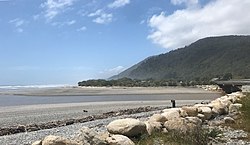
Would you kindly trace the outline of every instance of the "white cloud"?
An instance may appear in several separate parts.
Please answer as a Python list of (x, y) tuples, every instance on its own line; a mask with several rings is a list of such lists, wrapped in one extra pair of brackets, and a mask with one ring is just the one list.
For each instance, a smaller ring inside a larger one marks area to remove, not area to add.
[(188, 7), (192, 7), (198, 5), (199, 4), (199, 0), (171, 0), (171, 3), (174, 5), (179, 5), (184, 4)]
[(111, 22), (112, 22), (113, 18), (113, 15), (110, 13), (106, 13), (102, 10), (100, 9), (94, 12), (89, 14), (88, 17), (97, 17), (93, 19), (93, 22), (100, 24), (107, 24)]
[(77, 31), (86, 31), (87, 28), (84, 26), (80, 27), (82, 28), (77, 29)]
[(76, 23), (76, 20), (69, 20), (71, 21), (57, 22), (52, 22), (51, 25), (54, 26), (61, 27), (66, 26), (70, 26)]
[(97, 77), (102, 78), (108, 78), (114, 75), (116, 75), (125, 70), (125, 67), (121, 66), (117, 66), (117, 67), (109, 69), (107, 69), (103, 71), (102, 70), (99, 74), (101, 75)]
[(250, 5), (250, 0), (241, 0), (240, 2), (235, 0), (215, 0), (217, 1), (212, 1), (203, 7), (199, 8), (191, 9), (176, 10), (173, 14), (169, 15), (162, 13), (160, 15), (156, 15), (152, 16), (148, 22), (148, 24), (152, 29), (152, 33), (147, 37), (155, 43), (165, 48), (169, 49), (173, 49), (187, 45), (197, 40), (198, 39), (210, 36), (231, 35), (246, 35), (250, 34), (250, 28), (249, 30), (250, 22), (250, 15), (249, 11)]
[(98, 17), (93, 20), (93, 22), (100, 24), (106, 24), (112, 22), (113, 15), (112, 14), (108, 14), (104, 13), (102, 14)]
[(68, 25), (72, 25), (76, 23), (76, 20), (72, 20), (65, 23)]
[(102, 9), (98, 9), (98, 10), (92, 13), (88, 14), (88, 17), (92, 17), (101, 15), (103, 12), (103, 10)]
[(130, 0), (115, 0), (115, 1), (107, 6), (110, 8), (117, 8), (122, 7), (130, 3)]
[(12, 20), (11, 20), (8, 22), (15, 25), (15, 27), (19, 27), (23, 25), (25, 22), (23, 19), (17, 18)]
[(9, 23), (13, 25), (14, 25), (16, 33), (17, 32), (21, 33), (25, 30), (23, 28), (21, 28), (29, 22), (22, 19), (18, 18), (15, 19), (9, 21)]
[(68, 7), (72, 5), (75, 0), (48, 0), (40, 5), (42, 6), (40, 7), (45, 8), (45, 16), (44, 14), (45, 18), (47, 18), (49, 20), (53, 19), (56, 16), (62, 12)]

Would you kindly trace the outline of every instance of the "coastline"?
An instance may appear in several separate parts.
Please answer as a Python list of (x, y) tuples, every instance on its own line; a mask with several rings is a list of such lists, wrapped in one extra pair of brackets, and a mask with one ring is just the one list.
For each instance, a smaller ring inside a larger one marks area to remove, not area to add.
[[(19, 125), (18, 124), (24, 125), (32, 123), (39, 123), (62, 119), (75, 118), (82, 116), (101, 114), (106, 112), (139, 107), (144, 107), (148, 106), (153, 107), (170, 107), (171, 103), (170, 100), (175, 99), (177, 106), (190, 105), (204, 101), (212, 100), (219, 97), (219, 93), (212, 91), (208, 91), (200, 88), (190, 87), (151, 87), (147, 88), (143, 87), (135, 87), (131, 88), (125, 87), (59, 87), (55, 88), (51, 88), (15, 90), (15, 92), (20, 91), (19, 93), (23, 92), (23, 95), (18, 96), (14, 95), (18, 99), (14, 101), (24, 100), (28, 101), (32, 100), (40, 100), (39, 104), (35, 103), (25, 104), (18, 103), (20, 105), (0, 106), (0, 124), (3, 126)], [(0, 94), (0, 99), (2, 97), (2, 101), (6, 103), (11, 96), (3, 97)], [(63, 98), (67, 98), (66, 102), (60, 102)], [(45, 99), (48, 102), (41, 102)], [(87, 112), (83, 112), (83, 110), (87, 110)], [(14, 93), (12, 91), (8, 94)], [(58, 102), (54, 101), (58, 99)]]
[(15, 89), (4, 89), (0, 90), (0, 95), (10, 95), (31, 96), (94, 96), (113, 95), (160, 95), (165, 94), (184, 93), (182, 94), (189, 93), (215, 93), (211, 91), (207, 91), (201, 88), (193, 87), (181, 87), (177, 86), (179, 87), (65, 87), (45, 88), (35, 88)]
[[(171, 101), (167, 99), (165, 100), (122, 101), (89, 102), (75, 103), (44, 104), (28, 105), (8, 106), (0, 107), (0, 124), (4, 127), (20, 125), (28, 125), (34, 123), (44, 123), (53, 121), (57, 121), (66, 119), (70, 119), (106, 113), (111, 111), (115, 111), (127, 109), (131, 109), (139, 107), (148, 107), (146, 106), (155, 107), (166, 108), (171, 106)], [(169, 87), (147, 88), (127, 88), (121, 87), (117, 88), (95, 87), (89, 88), (83, 87), (85, 88), (68, 88), (38, 89), (34, 91), (30, 92), (26, 90), (24, 91), (32, 96), (34, 92), (35, 93), (39, 93), (34, 97), (44, 98), (44, 96), (51, 95), (52, 98), (57, 98), (62, 95), (69, 96), (73, 96), (75, 95), (81, 97), (94, 95), (102, 97), (106, 95), (116, 97), (115, 95), (131, 95), (135, 94), (143, 96), (157, 95), (176, 94), (184, 95), (176, 100), (176, 106), (191, 105), (204, 101), (208, 101), (213, 100), (214, 97), (208, 98), (200, 96), (200, 94), (205, 94), (208, 96), (216, 94), (218, 95), (220, 93), (209, 91), (199, 88), (177, 87)], [(0, 136), (0, 143), (12, 143), (16, 141), (20, 144), (26, 144), (42, 138), (47, 135), (52, 134), (56, 134), (66, 136), (74, 136), (76, 131), (80, 128), (84, 126), (93, 127), (99, 128), (101, 126), (105, 126), (109, 122), (115, 119), (112, 117), (110, 118), (97, 120), (84, 123), (77, 123), (72, 125), (68, 125), (63, 127), (41, 130), (33, 132), (27, 132), (3, 136)], [(145, 119), (154, 113), (150, 111), (148, 112), (144, 112), (137, 114), (117, 116), (119, 118), (132, 117)], [(184, 94), (188, 95), (196, 94), (196, 97), (194, 97), (187, 99)], [(31, 98), (26, 93), (26, 98)], [(61, 95), (53, 95), (55, 92)], [(70, 130), (71, 133), (67, 132)]]
[[(164, 101), (123, 101), (101, 102), (96, 102), (74, 103), (52, 104), (28, 105), (14, 106), (10, 106), (0, 107), (0, 123), (2, 127), (6, 127), (16, 125), (25, 125), (35, 123), (42, 123), (51, 121), (56, 120), (61, 120), (65, 119), (82, 117), (91, 115), (95, 115), (104, 113), (112, 111), (116, 111), (125, 109), (129, 109), (139, 107), (144, 107), (148, 106), (153, 107), (171, 107), (171, 104), (169, 100)], [(205, 100), (178, 100), (176, 103), (177, 106), (190, 105), (204, 101)], [(82, 111), (86, 110), (87, 112)]]

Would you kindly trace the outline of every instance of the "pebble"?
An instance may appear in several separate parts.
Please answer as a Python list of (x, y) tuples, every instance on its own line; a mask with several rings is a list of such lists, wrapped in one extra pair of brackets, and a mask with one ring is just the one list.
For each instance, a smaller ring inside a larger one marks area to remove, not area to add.
[(116, 117), (112, 117), (110, 118), (97, 120), (84, 123), (79, 123), (71, 125), (61, 127), (50, 129), (35, 131), (31, 132), (27, 132), (15, 134), (4, 136), (0, 136), (0, 145), (28, 145), (32, 143), (37, 140), (40, 140), (46, 136), (50, 135), (54, 135), (63, 136), (67, 138), (72, 138), (76, 135), (78, 130), (83, 127), (85, 126), (90, 128), (94, 128), (95, 130), (99, 132), (103, 132), (106, 131), (106, 125), (112, 121), (117, 119), (128, 118), (138, 118), (146, 120), (146, 118), (147, 118), (153, 115), (153, 114), (160, 113), (160, 111), (148, 111), (150, 112), (145, 112), (136, 114), (128, 115), (124, 115)]

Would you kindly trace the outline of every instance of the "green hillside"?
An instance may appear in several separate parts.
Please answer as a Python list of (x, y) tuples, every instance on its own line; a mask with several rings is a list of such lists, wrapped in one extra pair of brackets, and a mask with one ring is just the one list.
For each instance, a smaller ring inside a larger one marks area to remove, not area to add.
[(111, 79), (116, 79), (125, 77), (135, 79), (141, 79), (145, 80), (150, 78), (158, 80), (163, 79), (185, 80), (189, 80), (210, 79), (217, 77), (221, 77), (226, 74), (232, 74), (233, 78), (250, 78), (250, 36), (222, 36), (220, 37), (211, 37), (202, 39), (197, 41), (186, 47), (171, 51), (167, 53), (156, 56), (150, 57), (119, 74), (110, 78)]

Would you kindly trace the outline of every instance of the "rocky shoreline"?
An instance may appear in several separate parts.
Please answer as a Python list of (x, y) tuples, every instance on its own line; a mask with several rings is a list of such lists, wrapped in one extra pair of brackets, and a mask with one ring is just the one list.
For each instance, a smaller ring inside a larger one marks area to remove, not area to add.
[(241, 130), (234, 130), (228, 127), (221, 126), (222, 124), (229, 123), (233, 123), (235, 119), (239, 113), (239, 109), (243, 106), (235, 102), (245, 96), (242, 93), (238, 92), (236, 93), (228, 94), (219, 98), (208, 103), (202, 104), (196, 104), (192, 106), (184, 106), (180, 108), (169, 108), (153, 114), (145, 120), (140, 119), (130, 118), (117, 119), (112, 121), (105, 127), (106, 131), (102, 132), (98, 132), (97, 130), (86, 127), (81, 128), (77, 135), (70, 138), (58, 136), (50, 135), (44, 138), (33, 143), (32, 145), (59, 145), (63, 144), (68, 145), (93, 145), (91, 144), (102, 145), (108, 144), (115, 145), (132, 145), (136, 144), (130, 139), (143, 135), (151, 135), (157, 132), (167, 133), (171, 131), (176, 131), (184, 133), (188, 132), (193, 131), (198, 128), (219, 129), (222, 133), (216, 136), (210, 140), (210, 144), (250, 144), (250, 142), (243, 141), (242, 139), (247, 136), (247, 133)]
[[(25, 132), (29, 132), (41, 130), (48, 129), (65, 126), (70, 125), (77, 123), (83, 123), (96, 120), (99, 119), (103, 119), (111, 117), (117, 117), (117, 116), (133, 114), (144, 112), (154, 111), (162, 109), (162, 107), (152, 107), (149, 106), (145, 107), (140, 107), (132, 109), (128, 109), (115, 111), (112, 111), (105, 113), (97, 115), (91, 115), (86, 117), (80, 118), (67, 119), (54, 121), (44, 123), (36, 124), (21, 125), (6, 127), (0, 127), (0, 136), (8, 135)], [(87, 112), (87, 110), (83, 110), (83, 112)]]

